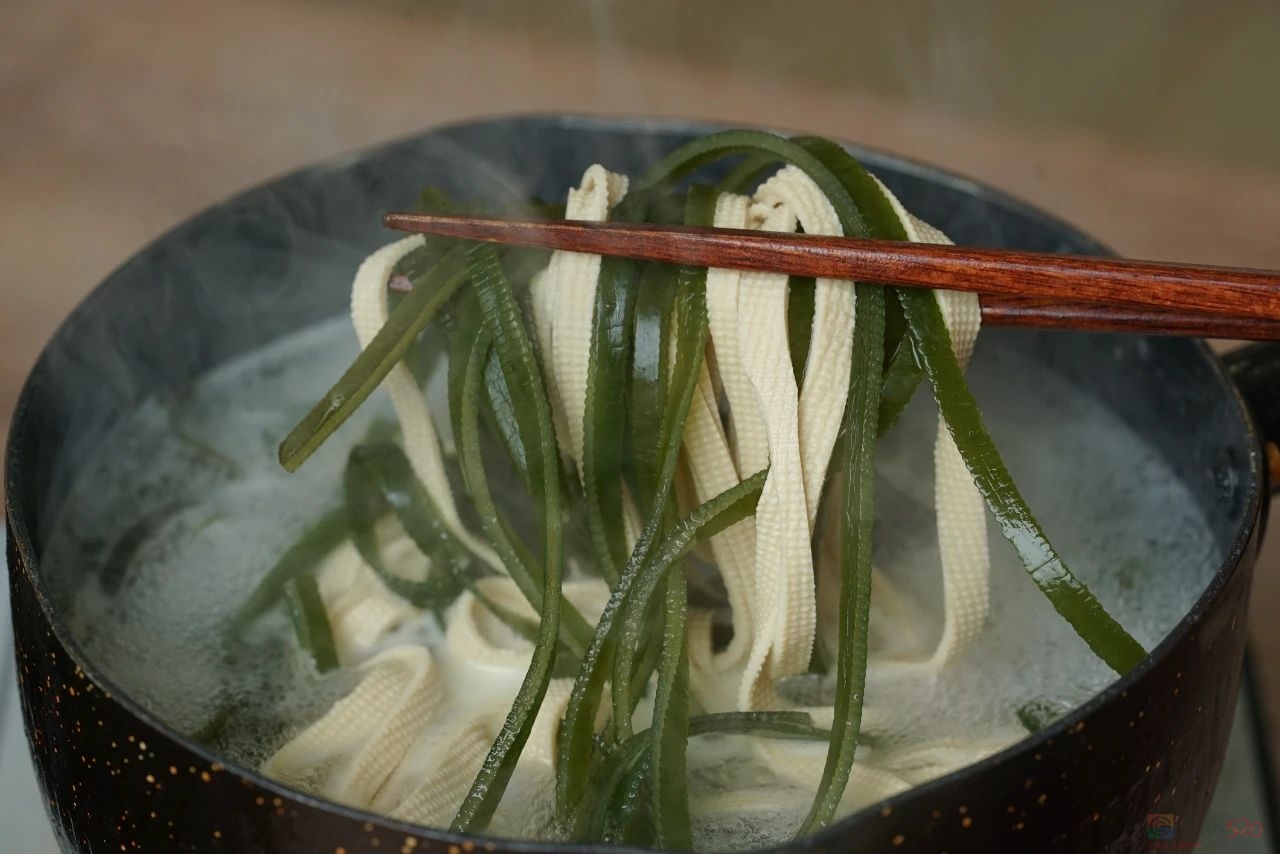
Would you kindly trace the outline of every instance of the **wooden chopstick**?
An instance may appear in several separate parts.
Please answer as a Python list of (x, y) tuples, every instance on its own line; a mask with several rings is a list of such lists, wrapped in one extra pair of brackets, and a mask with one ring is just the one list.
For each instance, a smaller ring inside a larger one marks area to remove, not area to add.
[(1149, 307), (1143, 308), (1061, 301), (1057, 300), (983, 293), (979, 295), (983, 324), (994, 326), (1021, 327), (1166, 336), (1178, 336), (1260, 341), (1280, 341), (1280, 321), (1225, 317)]
[(878, 282), (886, 284), (970, 291), (980, 293), (984, 321), (992, 324), (1280, 341), (1280, 272), (823, 236), (670, 225), (565, 221), (519, 221), (477, 217), (390, 213), (383, 218), (387, 228), (474, 240), (628, 257), (661, 262)]

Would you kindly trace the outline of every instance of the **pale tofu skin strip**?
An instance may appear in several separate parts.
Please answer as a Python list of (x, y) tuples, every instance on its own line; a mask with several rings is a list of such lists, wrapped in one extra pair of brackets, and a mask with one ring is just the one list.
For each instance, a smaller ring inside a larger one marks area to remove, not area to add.
[[(749, 650), (754, 633), (752, 612), (755, 584), (753, 573), (756, 531), (754, 518), (748, 516), (710, 539), (710, 548), (725, 587), (732, 613), (733, 637), (727, 649), (713, 658), (718, 670), (738, 665)], [(684, 442), (698, 503), (702, 503), (734, 487), (740, 482), (714, 400), (709, 373), (704, 366), (691, 407)]]
[(552, 361), (552, 350), (555, 290), (549, 283), (547, 277), (548, 269), (544, 268), (533, 275), (530, 281), (530, 300), (539, 355), (558, 448), (563, 459), (568, 459), (567, 449), (571, 447), (570, 433)]
[[(748, 463), (759, 467), (748, 472), (736, 464), (730, 442), (722, 425), (718, 401), (709, 367), (704, 362), (687, 421), (684, 446), (698, 502), (704, 502), (729, 489), (767, 465), (767, 443), (749, 383), (738, 359), (736, 320), (739, 276), (736, 271), (709, 269), (706, 285), (709, 327), (714, 352), (725, 354), (717, 361), (722, 383), (731, 404), (731, 417), (742, 426), (738, 437), (748, 445)], [(690, 636), (690, 645), (700, 645), (690, 664), (696, 668), (722, 671), (740, 664), (749, 651), (754, 633), (752, 606), (755, 591), (754, 562), (756, 535), (754, 518), (746, 518), (711, 539), (710, 547), (727, 592), (733, 623), (733, 637), (727, 649), (712, 657), (709, 632)], [(741, 228), (747, 224), (748, 198), (723, 193), (717, 202), (713, 224), (718, 227)], [(735, 394), (740, 406), (732, 407)]]
[(439, 675), (429, 650), (422, 646), (406, 644), (384, 651), (363, 666), (364, 676), (355, 689), (336, 703), (327, 713), (285, 745), (263, 765), (263, 773), (275, 779), (356, 808), (368, 806), (434, 714), (440, 701)]
[[(738, 339), (738, 305), (743, 271), (711, 268), (707, 272), (706, 295), (709, 333), (719, 377), (728, 403), (729, 415), (729, 438), (740, 477), (748, 477), (768, 466), (768, 447), (764, 424), (756, 404), (753, 390), (743, 368)], [(750, 197), (723, 193), (717, 201), (715, 224), (725, 227), (747, 228)]]
[[(944, 588), (944, 626), (938, 646), (925, 661), (911, 663), (936, 673), (980, 633), (988, 608), (988, 563), (984, 505), (941, 418), (936, 454), (937, 510)], [(852, 283), (818, 280), (811, 347), (797, 414), (802, 451), (802, 473), (811, 532), (829, 460), (846, 398), (854, 304)], [(794, 167), (786, 167), (757, 190), (756, 201), (773, 207), (776, 220), (779, 205), (795, 210), (806, 233), (842, 234), (835, 212), (816, 186)], [(739, 702), (745, 709), (773, 699), (768, 689), (773, 679), (786, 674), (768, 668), (769, 658), (758, 672), (752, 670), (761, 647), (770, 643), (804, 648), (800, 635), (810, 624), (792, 622), (780, 627), (775, 623), (772, 638), (757, 637), (745, 674)], [(962, 366), (967, 364), (981, 321), (976, 296), (941, 292), (936, 294)], [(810, 782), (819, 776), (826, 756), (796, 745), (758, 740), (757, 753), (776, 773), (800, 782)], [(955, 743), (943, 751), (921, 751), (911, 772), (912, 783), (933, 778), (994, 752), (985, 746)], [(913, 241), (950, 242), (938, 231), (911, 217), (881, 184)], [(904, 784), (890, 772), (899, 756), (877, 757), (890, 766), (880, 772), (882, 798)], [(771, 375), (758, 370), (752, 380), (762, 375), (785, 390), (787, 385), (781, 366)], [(768, 531), (762, 516), (771, 511), (763, 497), (757, 511), (757, 531)], [(799, 571), (790, 582), (796, 590), (811, 576)], [(857, 765), (858, 775), (876, 776), (864, 760)], [(760, 347), (760, 338), (752, 337), (753, 347)], [(1003, 746), (1015, 737), (997, 740)], [(860, 788), (851, 779), (851, 792)]]
[[(432, 499), (450, 530), (473, 552), (492, 568), (502, 570), (501, 564), (488, 544), (474, 535), (462, 525), (445, 471), (439, 439), (425, 396), (408, 367), (402, 361), (393, 367), (381, 384), (389, 394), (401, 428), (405, 453), (416, 475)], [(361, 348), (366, 348), (388, 320), (388, 282), (398, 262), (425, 242), (419, 234), (392, 243), (376, 251), (362, 263), (356, 274), (351, 297), (351, 316)]]
[[(437, 726), (423, 725), (418, 742), (370, 807), (398, 818), (434, 826), (447, 826), (459, 808), (505, 719), (506, 713), (531, 662), (532, 645), (506, 628), (469, 592), (465, 592), (449, 611), (443, 668), (454, 691), (449, 696), (448, 720)], [(555, 745), (559, 726), (574, 680), (562, 677), (551, 681), (513, 775), (513, 792), (541, 792), (542, 798), (527, 797), (505, 801), (491, 830), (522, 835), (532, 832), (539, 820), (550, 815), (553, 795)], [(505, 609), (528, 619), (537, 615), (510, 579), (496, 576), (479, 582), (485, 596)], [(594, 580), (565, 584), (565, 596), (588, 615), (597, 617), (609, 595), (605, 583)], [(485, 684), (496, 685), (498, 689), (464, 690)]]
[(461, 725), (447, 728), (425, 725), (418, 741), (378, 795), (366, 808), (402, 820), (431, 827), (448, 827), (465, 797), (483, 762), (502, 723), (501, 717), (481, 716)]
[[(798, 392), (794, 378), (787, 335), (787, 275), (747, 271), (742, 275), (738, 307), (738, 329), (741, 359), (765, 425), (769, 452), (769, 470), (756, 510), (755, 600), (753, 617), (756, 628), (738, 700), (742, 708), (756, 709), (774, 706), (774, 683), (778, 677), (804, 672), (808, 666), (816, 624), (815, 597), (807, 504), (804, 493), (798, 419)], [(791, 232), (796, 228), (795, 214), (786, 206), (763, 208), (758, 213), (761, 230)]]
[[(798, 408), (802, 474), (810, 529), (812, 533), (831, 455), (842, 420), (848, 392), (854, 330), (855, 291), (852, 282), (819, 277), (816, 281), (810, 350), (807, 356)], [(841, 236), (843, 230), (833, 206), (817, 186), (804, 172), (793, 166), (786, 166), (760, 187), (755, 197), (763, 203), (785, 205), (795, 212), (800, 225), (807, 234)]]
[[(798, 398), (787, 334), (787, 277), (778, 274), (744, 274), (739, 300), (739, 326), (740, 356), (756, 394), (757, 408), (767, 427), (771, 469), (757, 511), (757, 634), (744, 676), (740, 702), (744, 708), (761, 708), (772, 704), (772, 684), (779, 677), (805, 672), (813, 649), (817, 619), (811, 538), (831, 454), (845, 409), (852, 350), (855, 296), (852, 282), (821, 278), (816, 281), (810, 350)], [(844, 233), (834, 208), (811, 179), (796, 167), (786, 166), (761, 186), (754, 196), (762, 230), (793, 231), (798, 224), (811, 234), (838, 235)]]
[[(430, 825), (447, 825), (461, 804), (505, 718), (505, 714), (532, 659), (532, 645), (500, 624), (471, 592), (465, 592), (449, 611), (444, 660), (436, 661), (427, 647), (403, 642), (379, 653), (362, 666), (365, 675), (354, 690), (272, 756), (263, 767), (264, 773), (302, 789), (351, 805)], [(574, 680), (553, 679), (515, 770), (527, 789), (552, 796), (556, 737)], [(488, 599), (524, 618), (537, 616), (510, 578), (492, 577), (479, 582)], [(609, 596), (608, 587), (598, 579), (565, 584), (565, 596), (591, 618), (597, 618)], [(511, 829), (526, 833), (549, 811), (549, 804), (528, 802), (506, 811), (505, 823), (527, 812)], [(500, 687), (477, 701), (466, 691), (449, 691), (449, 685), (495, 684)], [(389, 628), (371, 641), (386, 640)]]
[[(936, 671), (951, 661), (980, 635), (989, 611), (990, 563), (985, 503), (943, 419), (939, 415), (935, 451), (935, 502), (938, 538), (943, 578), (944, 624), (938, 645), (923, 666), (931, 671)], [(953, 351), (962, 369), (968, 366), (981, 325), (980, 302), (976, 294), (936, 289), (934, 293), (951, 339)], [(940, 244), (952, 243), (943, 233), (908, 213), (895, 196), (880, 184), (912, 241)]]
[[(602, 261), (599, 255), (557, 251), (552, 254), (541, 288), (546, 290), (545, 298), (552, 312), (550, 343), (551, 362), (568, 432), (570, 456), (581, 471), (584, 439), (584, 417), (596, 290)], [(597, 222), (606, 220), (609, 212), (625, 195), (628, 183), (626, 177), (607, 172), (602, 166), (594, 165), (585, 172), (579, 187), (569, 191), (565, 219)]]
[[(530, 303), (558, 445), (563, 458), (573, 463), (581, 479), (583, 473), (586, 399), (597, 285), (603, 260), (601, 255), (555, 251), (546, 267), (533, 276), (530, 283)], [(579, 186), (569, 191), (565, 219), (582, 221), (606, 221), (609, 213), (625, 196), (629, 183), (627, 176), (609, 172), (597, 163), (586, 170)], [(628, 548), (633, 547), (641, 531), (638, 513), (622, 484), (624, 535)]]
[(385, 635), (400, 625), (419, 616), (420, 612), (404, 599), (391, 591), (373, 569), (363, 561), (352, 543), (348, 541), (337, 548), (320, 564), (316, 571), (318, 589), (328, 617), (339, 660), (344, 665), (364, 659)]

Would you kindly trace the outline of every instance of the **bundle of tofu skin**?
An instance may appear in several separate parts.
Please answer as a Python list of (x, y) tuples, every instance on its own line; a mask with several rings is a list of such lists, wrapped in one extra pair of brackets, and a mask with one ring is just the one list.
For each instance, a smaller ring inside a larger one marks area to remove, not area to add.
[[(726, 593), (732, 640), (718, 647), (713, 641), (713, 612), (692, 608), (687, 642), (692, 699), (703, 712), (804, 709), (819, 726), (831, 724), (832, 705), (802, 705), (777, 686), (809, 672), (815, 644), (835, 647), (840, 546), (822, 533), (823, 492), (846, 401), (854, 334), (855, 289), (850, 281), (817, 279), (808, 356), (798, 382), (788, 338), (786, 274), (711, 269), (706, 277), (707, 349), (683, 436), (682, 491), (702, 503), (767, 467), (767, 476), (754, 514), (710, 538), (706, 555)], [(467, 590), (444, 614), (440, 635), (428, 643), (402, 630), (428, 616), (394, 594), (349, 542), (331, 552), (317, 571), (318, 584), (343, 668), (358, 676), (352, 691), (280, 748), (262, 767), (266, 775), (319, 796), (425, 826), (449, 826), (499, 729), (531, 660), (533, 646)], [(920, 610), (882, 572), (873, 572), (869, 670), (881, 680), (928, 678), (946, 666), (981, 632), (988, 608), (989, 563), (984, 503), (941, 420), (935, 444), (935, 497), (943, 612), (927, 648), (909, 641)], [(531, 327), (539, 347), (560, 450), (571, 470), (581, 472), (590, 344), (600, 256), (557, 251), (530, 283)], [(410, 464), (454, 535), (495, 573), (477, 583), (483, 598), (534, 621), (538, 618), (485, 541), (463, 525), (446, 473), (442, 443), (423, 389), (403, 363), (385, 379)], [(963, 739), (861, 744), (840, 809), (845, 813), (981, 759), (1025, 735), (1010, 728)], [(553, 678), (490, 832), (505, 837), (545, 837), (553, 831), (556, 737), (574, 679)], [(822, 775), (826, 743), (749, 739), (750, 760), (763, 772), (741, 788), (691, 795), (692, 815), (744, 812), (790, 804), (802, 816)], [(715, 207), (715, 226), (828, 235), (842, 234), (835, 210), (814, 182), (797, 168), (787, 165), (762, 182), (751, 196), (722, 193)], [(351, 294), (352, 321), (364, 347), (388, 319), (388, 282), (399, 260), (424, 242), (418, 235), (383, 246), (360, 265)], [(627, 191), (628, 179), (594, 164), (567, 196), (566, 219), (605, 221)], [(966, 365), (980, 327), (976, 295), (935, 291), (958, 360)], [(569, 566), (564, 595), (590, 622), (598, 618), (611, 592), (603, 580)], [(411, 576), (423, 558), (402, 533), (384, 543), (385, 559)], [(885, 189), (910, 240), (949, 243), (944, 234), (913, 216)], [(861, 730), (873, 737), (894, 713), (868, 691)], [(640, 520), (621, 483), (629, 541), (639, 536)], [(653, 703), (640, 702), (634, 728), (648, 727)]]

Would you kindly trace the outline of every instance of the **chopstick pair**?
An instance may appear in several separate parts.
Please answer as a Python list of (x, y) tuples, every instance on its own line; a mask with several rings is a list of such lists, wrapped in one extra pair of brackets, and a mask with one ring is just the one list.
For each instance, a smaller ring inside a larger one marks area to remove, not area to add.
[(994, 325), (1258, 340), (1280, 340), (1280, 272), (1259, 270), (973, 248), (931, 244), (692, 226), (568, 221), (523, 221), (465, 216), (388, 213), (383, 224), (395, 230), (473, 240), (633, 258), (652, 261), (977, 292), (984, 323)]

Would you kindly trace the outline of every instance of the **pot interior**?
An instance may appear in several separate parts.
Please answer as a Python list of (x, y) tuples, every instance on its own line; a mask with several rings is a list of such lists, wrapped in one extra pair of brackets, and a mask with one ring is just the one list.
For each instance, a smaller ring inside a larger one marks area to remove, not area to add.
[[(342, 314), (352, 273), (365, 254), (390, 239), (377, 223), (383, 210), (408, 207), (423, 185), (440, 185), (459, 198), (559, 197), (590, 162), (632, 174), (702, 127), (578, 119), (527, 118), (475, 123), (434, 132), (293, 175), (233, 199), (176, 228), (116, 272), (81, 306), (50, 343), (27, 386), (14, 424), (7, 466), (8, 513), (63, 641), (83, 655), (85, 667), (150, 716), (188, 736), (208, 723), (197, 668), (184, 668), (180, 638), (217, 620), (203, 602), (243, 595), (316, 507), (337, 494), (341, 449), (329, 448), (292, 480), (276, 471), (274, 445), (354, 354), (354, 337), (339, 320), (318, 338), (291, 339), (292, 356), (277, 361), (288, 383), (241, 358), (281, 337)], [(1022, 490), (1072, 568), (1148, 649), (1157, 645), (1203, 597), (1215, 575), (1229, 571), (1259, 487), (1254, 440), (1238, 399), (1203, 346), (1181, 340), (988, 329), (981, 339), (969, 376), (990, 428)], [(1067, 226), (976, 184), (879, 154), (857, 152), (913, 212), (964, 244), (1097, 254), (1106, 250)], [(931, 494), (935, 417), (925, 388), (883, 449), (877, 493), (886, 522), (877, 532), (882, 564), (913, 566), (894, 577), (927, 607), (939, 598)], [(1021, 674), (980, 688), (1013, 703), (1035, 698), (1022, 687), (1063, 668), (1019, 644), (1002, 624), (1035, 625), (1070, 635), (1046, 602), (1024, 592), (995, 593), (991, 629), (975, 654), (1004, 660), (1000, 672)], [(166, 524), (182, 535), (162, 539), (180, 562), (209, 567), (202, 592), (165, 597), (160, 619), (141, 622), (120, 611), (118, 591), (163, 579), (131, 577), (124, 558)], [(1109, 680), (1086, 655), (1079, 669), (1057, 673), (1061, 682), (1085, 685), (1080, 702)], [(1019, 576), (1023, 571), (992, 527), (993, 575)], [(240, 744), (231, 758), (253, 770), (255, 754)], [(260, 384), (250, 398), (234, 396), (250, 379)], [(1022, 577), (999, 590), (1035, 589)], [(261, 539), (246, 547), (245, 524)]]

